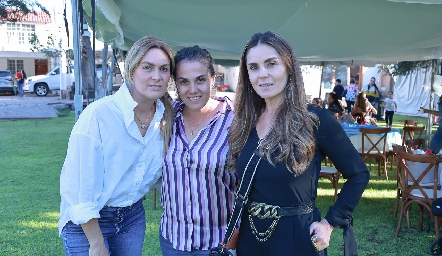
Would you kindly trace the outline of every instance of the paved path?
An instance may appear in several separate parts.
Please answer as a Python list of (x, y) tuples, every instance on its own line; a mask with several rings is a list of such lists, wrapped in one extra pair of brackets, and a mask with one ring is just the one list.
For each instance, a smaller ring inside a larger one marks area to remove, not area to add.
[(26, 97), (22, 98), (15, 96), (11, 96), (3, 94), (0, 94), (0, 119), (28, 119), (51, 118), (58, 117), (58, 113), (57, 109), (65, 109), (70, 107), (68, 106), (73, 106), (73, 100), (69, 100), (61, 99), (59, 95), (48, 95), (44, 97), (39, 97), (33, 94), (26, 94)]
[[(58, 117), (58, 113), (57, 109), (66, 109), (74, 106), (74, 101), (72, 100), (61, 99), (59, 95), (48, 94), (47, 96), (39, 97), (34, 94), (26, 93), (26, 97), (22, 98), (7, 94), (0, 94), (0, 119), (32, 119), (51, 118)], [(228, 96), (234, 102), (234, 93), (228, 92), (217, 92), (217, 96)]]

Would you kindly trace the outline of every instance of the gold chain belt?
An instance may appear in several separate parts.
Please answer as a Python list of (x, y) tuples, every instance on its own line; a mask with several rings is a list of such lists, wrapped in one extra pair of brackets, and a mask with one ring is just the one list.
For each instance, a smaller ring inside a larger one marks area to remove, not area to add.
[[(278, 222), (281, 217), (286, 216), (291, 216), (307, 214), (313, 211), (314, 207), (314, 204), (308, 205), (303, 205), (292, 207), (282, 207), (278, 206), (270, 205), (263, 203), (252, 202), (248, 209), (249, 214), (249, 218), (251, 229), (256, 238), (260, 242), (264, 242), (268, 240), (274, 232), (276, 228)], [(268, 229), (264, 232), (259, 232), (256, 228), (254, 224), (252, 216), (261, 219), (273, 219), (272, 223)]]

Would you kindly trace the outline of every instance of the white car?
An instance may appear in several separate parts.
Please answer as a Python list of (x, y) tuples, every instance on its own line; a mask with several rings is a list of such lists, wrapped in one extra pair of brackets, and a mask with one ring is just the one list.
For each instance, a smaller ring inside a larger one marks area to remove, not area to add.
[(66, 89), (73, 84), (74, 80), (74, 76), (73, 69), (69, 67), (66, 67), (68, 73), (62, 72), (61, 74), (59, 66), (54, 68), (46, 74), (28, 77), (26, 81), (23, 89), (31, 93), (35, 93), (38, 96), (46, 96), (49, 91), (56, 90), (60, 90), (60, 79), (63, 78), (66, 84)]

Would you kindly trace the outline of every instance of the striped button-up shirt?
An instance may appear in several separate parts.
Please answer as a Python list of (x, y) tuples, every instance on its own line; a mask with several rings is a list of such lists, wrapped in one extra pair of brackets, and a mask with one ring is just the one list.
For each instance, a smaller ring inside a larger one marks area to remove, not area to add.
[(217, 98), (224, 105), (211, 119), (208, 123), (189, 144), (185, 134), (182, 111), (184, 106), (182, 102), (175, 102), (176, 115), (170, 145), (163, 164), (162, 202), (164, 210), (161, 220), (161, 235), (172, 243), (174, 249), (183, 251), (198, 250), (207, 250), (219, 244), (222, 240), (230, 217), (237, 185), (237, 179), (235, 174), (228, 172), (225, 166), (228, 152), (227, 133), (233, 119), (233, 111), (231, 101), (226, 98)]

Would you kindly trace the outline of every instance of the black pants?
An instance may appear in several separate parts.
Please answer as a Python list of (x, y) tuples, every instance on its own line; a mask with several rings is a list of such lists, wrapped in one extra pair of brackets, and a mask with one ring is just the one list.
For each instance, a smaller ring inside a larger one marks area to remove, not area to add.
[(352, 101), (346, 100), (347, 108), (348, 113), (351, 113), (352, 107), (355, 103), (355, 101)]
[(395, 111), (387, 111), (386, 109), (385, 113), (385, 117), (386, 125), (390, 125), (391, 127), (393, 118), (394, 112)]

